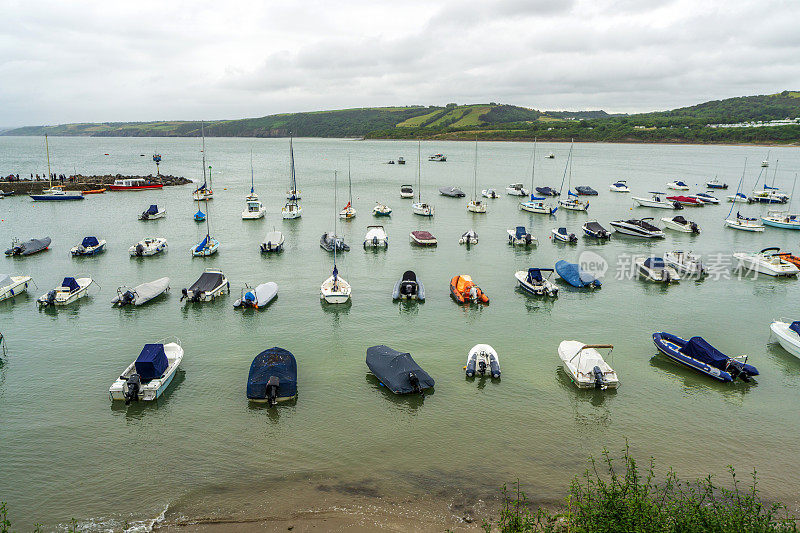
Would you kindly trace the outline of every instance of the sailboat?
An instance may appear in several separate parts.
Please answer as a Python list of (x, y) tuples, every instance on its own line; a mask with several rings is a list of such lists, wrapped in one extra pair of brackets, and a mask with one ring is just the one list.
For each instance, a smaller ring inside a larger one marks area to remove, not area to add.
[(533, 194), (534, 188), (535, 167), (536, 159), (536, 150), (537, 142), (535, 137), (532, 159), (531, 188), (530, 200), (525, 202), (520, 203), (519, 208), (522, 210), (534, 213), (552, 215), (557, 211), (557, 207), (554, 208), (544, 202), (545, 197), (540, 197)]
[[(571, 157), (573, 149), (573, 145), (571, 142), (570, 150), (568, 156), (567, 164), (565, 166), (564, 176), (562, 179), (561, 189), (562, 193), (562, 199), (559, 200), (559, 205), (565, 209), (577, 211), (588, 211), (589, 205), (588, 201), (585, 202), (578, 199), (578, 195), (571, 190), (571, 170), (572, 168)], [(566, 200), (563, 199), (564, 181), (567, 177), (569, 170), (569, 177), (567, 191), (568, 191)]]
[(293, 150), (293, 141), (291, 136), (290, 139), (290, 173), (289, 190), (287, 194), (288, 201), (282, 209), (282, 219), (293, 219), (300, 218), (302, 214), (302, 209), (298, 202), (300, 198), (300, 192), (297, 188)]
[[(206, 222), (207, 232), (203, 240), (197, 245), (190, 249), (192, 256), (205, 257), (210, 256), (217, 252), (219, 245), (219, 241), (210, 236), (210, 214), (208, 206), (208, 196), (202, 200), (205, 204), (205, 213), (204, 217)], [(205, 150), (203, 150), (202, 162), (204, 170), (206, 166), (205, 154)], [(194, 217), (198, 217), (196, 213)]]
[(340, 218), (349, 220), (356, 216), (356, 211), (352, 204), (352, 184), (350, 168), (350, 158), (348, 154), (348, 172), (349, 194), (349, 200), (347, 204), (341, 212), (340, 210), (339, 216)]
[(213, 192), (210, 181), (210, 172), (208, 178), (208, 182), (206, 181), (205, 150), (204, 125), (201, 125), (202, 146), (203, 160), (203, 176), (204, 180), (202, 185), (197, 188), (193, 193), (193, 200), (200, 201), (208, 200), (213, 198)]
[[(344, 278), (339, 277), (336, 262), (337, 246), (333, 247), (334, 257), (334, 262), (332, 275), (322, 283), (320, 291), (320, 298), (331, 304), (343, 304), (349, 302), (351, 295), (351, 287)], [(338, 204), (337, 193), (337, 174), (334, 170), (334, 214)], [(334, 236), (336, 232), (337, 219), (335, 215), (334, 220)]]
[[(725, 226), (734, 229), (755, 232), (763, 232), (765, 228), (764, 224), (759, 219), (754, 217), (750, 218), (741, 215), (739, 210), (738, 210), (735, 218), (732, 217), (732, 212), (736, 202), (732, 202), (730, 211), (725, 221)], [(737, 188), (736, 197), (741, 190), (746, 170), (746, 164), (747, 160), (745, 158), (745, 164), (740, 182)]]
[(49, 146), (47, 136), (45, 134), (45, 140), (47, 163), (49, 188), (40, 194), (31, 194), (30, 198), (35, 201), (53, 201), (76, 200), (82, 200), (85, 198), (80, 194), (68, 194), (63, 188), (63, 186), (53, 186), (49, 155)]
[(266, 210), (262, 202), (258, 200), (258, 196), (254, 191), (254, 174), (252, 152), (251, 148), (251, 189), (250, 193), (246, 198), (246, 204), (241, 216), (245, 220), (251, 220), (263, 218)]
[(476, 135), (475, 144), (475, 154), (473, 182), (473, 196), (471, 201), (467, 205), (467, 210), (474, 213), (486, 213), (486, 204), (477, 198), (477, 167), (478, 145), (478, 139)]
[(424, 216), (434, 216), (434, 207), (421, 201), (421, 168), (420, 157), (421, 148), (420, 141), (418, 141), (418, 158), (417, 181), (418, 202), (412, 204), (412, 213)]
[[(792, 229), (796, 230), (800, 229), (800, 214), (794, 214), (789, 210), (784, 211), (774, 210), (769, 210), (766, 216), (762, 216), (761, 219), (765, 225), (787, 229)], [(797, 179), (797, 175), (795, 175), (791, 196), (793, 198)]]

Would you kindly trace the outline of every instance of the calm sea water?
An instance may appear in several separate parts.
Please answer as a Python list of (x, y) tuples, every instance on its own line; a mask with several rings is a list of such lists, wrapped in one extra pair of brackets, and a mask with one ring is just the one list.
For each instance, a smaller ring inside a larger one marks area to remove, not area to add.
[[(438, 196), (437, 187), (454, 184), (471, 193), (474, 144), (425, 141), (422, 154), (446, 153), (447, 163), (422, 162), (423, 198), (437, 207), (433, 220), (411, 215), (410, 200), (399, 199), (399, 185), (415, 182), (416, 142), (296, 139), (296, 163), (304, 215), (296, 221), (280, 220), (288, 173), (288, 139), (206, 139), (216, 198), (210, 204), (212, 233), (222, 242), (219, 254), (209, 259), (190, 258), (189, 249), (206, 231), (192, 220), (191, 186), (136, 193), (108, 193), (72, 203), (34, 203), (25, 197), (0, 200), (0, 242), (46, 236), (54, 239), (50, 251), (23, 259), (0, 258), (0, 272), (32, 275), (38, 286), (29, 295), (0, 303), (0, 329), (7, 339), (8, 353), (0, 373), (0, 500), (8, 501), (15, 525), (25, 528), (39, 521), (51, 528), (72, 518), (106, 527), (154, 517), (168, 506), (167, 517), (259, 515), (274, 512), (278, 494), (284, 506), (310, 508), (328, 493), (467, 501), (496, 497), (499, 485), (520, 478), (534, 500), (557, 501), (591, 454), (623, 448), (626, 438), (637, 456), (675, 467), (685, 478), (723, 472), (729, 463), (746, 472), (757, 467), (764, 495), (796, 505), (800, 486), (795, 464), (800, 452), (800, 362), (769, 341), (769, 321), (782, 316), (798, 317), (799, 280), (707, 279), (666, 288), (636, 279), (615, 279), (630, 256), (676, 249), (725, 254), (774, 246), (798, 252), (798, 234), (774, 228), (755, 235), (722, 228), (730, 203), (682, 211), (704, 229), (699, 237), (669, 232), (665, 241), (647, 242), (618, 236), (602, 246), (582, 238), (575, 246), (552, 243), (549, 230), (562, 224), (577, 234), (584, 220), (672, 215), (670, 211), (631, 208), (630, 196), (607, 191), (613, 179), (628, 179), (634, 194), (664, 188), (665, 182), (681, 177), (696, 187), (716, 174), (735, 189), (746, 157), (750, 188), (768, 149), (753, 147), (579, 144), (574, 147), (573, 185), (587, 184), (600, 191), (587, 214), (560, 211), (555, 219), (518, 211), (518, 198), (502, 194), (483, 216), (466, 212), (466, 200)], [(54, 172), (145, 174), (154, 171), (151, 154), (163, 154), (162, 172), (198, 179), (201, 167), (199, 139), (51, 138), (50, 148)], [(186, 352), (182, 369), (166, 397), (153, 405), (111, 406), (106, 389), (147, 342), (178, 336)], [(720, 384), (655, 355), (650, 334), (663, 329), (683, 336), (702, 335), (725, 352), (747, 354), (762, 373), (754, 384)], [(574, 260), (588, 249), (611, 263), (602, 290), (589, 293), (563, 287), (556, 301), (537, 300), (518, 291), (513, 272), (531, 266), (552, 267), (557, 259)], [(257, 353), (274, 345), (294, 352), (299, 364), (299, 400), (272, 410), (249, 406), (244, 391), (250, 362)], [(381, 343), (410, 352), (436, 380), (435, 393), (423, 399), (392, 397), (367, 373), (365, 348)], [(560, 369), (556, 346), (565, 339), (614, 344), (612, 362), (623, 383), (617, 392), (578, 392)], [(347, 202), (347, 157), (351, 157), (355, 219), (338, 225), (353, 250), (339, 257), (340, 272), (353, 286), (352, 306), (328, 307), (319, 302), (319, 285), (330, 273), (333, 258), (318, 245), (320, 235), (334, 227), (333, 170), (339, 170), (339, 209)], [(531, 143), (480, 143), (478, 189), (530, 180)], [(0, 174), (46, 172), (42, 139), (0, 137)], [(68, 276), (88, 276), (97, 282), (88, 299), (54, 311), (38, 311), (34, 299)], [(232, 294), (209, 304), (179, 304), (179, 293), (210, 266), (222, 268), (231, 281)], [(166, 276), (171, 277), (172, 293), (141, 308), (120, 310), (109, 306), (117, 288)], [(468, 350), (476, 343), (490, 343), (499, 353), (504, 377), (497, 383), (465, 380), (462, 369)], [(448, 279), (459, 273), (470, 274), (492, 299), (488, 307), (464, 309), (448, 298)], [(569, 145), (539, 144), (536, 183), (560, 186)], [(277, 281), (280, 297), (266, 310), (241, 312), (231, 307), (242, 285)], [(425, 304), (392, 304), (392, 285), (409, 268), (427, 285)], [(788, 191), (800, 164), (797, 148), (772, 148), (769, 183), (778, 160), (776, 183)], [(240, 215), (249, 186), (251, 148), (254, 156), (256, 189), (268, 210), (264, 221), (242, 221)], [(167, 237), (170, 251), (158, 258), (132, 259), (127, 247), (149, 235)], [(94, 258), (71, 258), (68, 250), (88, 234), (108, 240), (107, 253)], [(360, 246), (368, 224), (384, 224), (391, 240), (387, 251), (364, 251)], [(506, 229), (521, 224), (531, 227), (540, 245), (527, 251), (506, 244)], [(262, 257), (257, 245), (273, 227), (285, 232), (286, 252)], [(407, 238), (413, 229), (428, 229), (440, 239), (436, 249), (413, 248)], [(151, 202), (167, 207), (167, 218), (145, 223), (135, 219)], [(477, 230), (481, 243), (467, 250), (456, 241), (468, 228)], [(375, 220), (370, 211), (377, 200), (394, 208), (391, 218)], [(410, 163), (404, 166), (384, 164), (400, 155)], [(767, 209), (753, 206), (742, 209), (751, 216)]]

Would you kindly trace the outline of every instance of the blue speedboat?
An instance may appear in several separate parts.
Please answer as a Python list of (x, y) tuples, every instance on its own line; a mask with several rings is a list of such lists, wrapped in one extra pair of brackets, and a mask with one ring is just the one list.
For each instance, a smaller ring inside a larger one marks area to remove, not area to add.
[(559, 276), (571, 285), (580, 288), (588, 287), (592, 288), (601, 287), (601, 282), (591, 274), (581, 269), (578, 264), (570, 263), (564, 260), (559, 260), (555, 265), (555, 270)]
[(258, 402), (266, 402), (271, 406), (280, 401), (290, 400), (297, 397), (297, 363), (292, 353), (282, 348), (274, 347), (261, 352), (254, 358), (249, 371), (246, 391), (248, 400)]
[(691, 337), (688, 341), (675, 335), (664, 332), (655, 332), (653, 336), (653, 341), (658, 350), (673, 360), (724, 382), (733, 382), (737, 377), (748, 383), (751, 377), (760, 374), (756, 368), (746, 363), (746, 355), (743, 361), (730, 357), (716, 349), (701, 337)]

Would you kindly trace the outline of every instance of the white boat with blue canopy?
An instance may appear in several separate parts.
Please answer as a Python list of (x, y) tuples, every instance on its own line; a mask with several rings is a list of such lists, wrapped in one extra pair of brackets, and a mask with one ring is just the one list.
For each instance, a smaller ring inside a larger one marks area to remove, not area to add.
[(610, 185), (609, 189), (613, 192), (626, 193), (631, 192), (627, 184), (626, 180), (618, 180)]
[[(550, 279), (556, 270), (549, 268), (527, 268), (529, 269), (515, 272), (515, 276), (520, 287), (528, 293), (538, 296), (542, 296), (557, 297), (558, 293), (558, 288)], [(549, 273), (545, 278), (543, 273)]]
[(699, 336), (691, 337), (688, 341), (675, 335), (665, 332), (655, 332), (653, 336), (653, 342), (658, 350), (674, 361), (724, 382), (733, 382), (737, 377), (746, 382), (759, 373), (757, 369), (751, 365), (747, 364), (747, 356), (731, 357), (723, 353)]
[(162, 396), (171, 383), (184, 355), (179, 339), (174, 339), (174, 342), (145, 344), (138, 357), (119, 377), (109, 388), (109, 396), (112, 401), (124, 401), (127, 406), (130, 402), (147, 401), (152, 401)]
[(70, 250), (72, 256), (90, 256), (105, 252), (106, 240), (99, 240), (94, 236), (88, 236), (83, 239), (81, 243)]
[(516, 246), (519, 245), (524, 246), (528, 246), (532, 244), (537, 244), (537, 238), (528, 232), (524, 226), (518, 226), (514, 229), (508, 229), (507, 231), (509, 244)]
[(667, 183), (667, 188), (675, 190), (689, 190), (690, 186), (683, 181), (681, 180), (677, 180)]
[(775, 321), (770, 325), (771, 337), (779, 342), (780, 345), (788, 352), (798, 358), (800, 358), (800, 321), (794, 321), (785, 317)]
[(139, 220), (145, 221), (158, 219), (166, 217), (166, 210), (159, 208), (156, 204), (152, 204), (151, 206), (140, 215), (139, 216)]
[(192, 256), (201, 257), (210, 256), (217, 252), (220, 244), (219, 241), (207, 234), (201, 242), (197, 245), (192, 247), (191, 250)]
[(46, 293), (40, 297), (37, 301), (40, 306), (62, 306), (70, 304), (87, 295), (88, 288), (93, 282), (91, 278), (87, 277), (79, 278), (69, 277), (65, 277), (61, 285)]
[(249, 371), (246, 392), (247, 400), (254, 402), (265, 402), (272, 407), (278, 402), (289, 401), (297, 398), (297, 363), (293, 354), (288, 350), (278, 347), (272, 347), (260, 353), (254, 358)]

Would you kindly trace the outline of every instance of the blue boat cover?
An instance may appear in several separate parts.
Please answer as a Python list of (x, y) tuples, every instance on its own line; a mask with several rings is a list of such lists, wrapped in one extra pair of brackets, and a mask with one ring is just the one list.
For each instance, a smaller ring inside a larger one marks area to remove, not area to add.
[(204, 220), (206, 216), (199, 208), (198, 210), (194, 215), (195, 220)]
[(559, 227), (557, 231), (558, 231), (558, 233), (563, 235), (567, 235), (568, 232), (567, 231), (566, 227)]
[(146, 212), (149, 215), (153, 215), (158, 213), (158, 209), (157, 205), (150, 205)]
[(602, 283), (590, 274), (582, 270), (578, 264), (570, 263), (564, 260), (559, 260), (555, 265), (555, 269), (558, 275), (574, 287), (584, 287), (592, 285), (600, 286)]
[(568, 198), (569, 196), (573, 196), (577, 197), (578, 196), (577, 194), (572, 192), (570, 189), (568, 192)]
[(366, 363), (372, 373), (388, 388), (395, 394), (406, 394), (416, 392), (409, 379), (409, 374), (413, 373), (418, 380), (419, 389), (424, 390), (434, 386), (434, 379), (416, 363), (410, 354), (397, 351), (384, 345), (369, 347), (366, 352)]
[(247, 399), (267, 399), (267, 384), (272, 375), (279, 379), (277, 398), (290, 398), (297, 394), (297, 366), (295, 358), (290, 351), (278, 347), (272, 347), (260, 353), (254, 358), (249, 371), (247, 386)]
[(196, 191), (204, 191), (206, 188), (206, 184), (204, 181), (204, 184), (197, 188)]
[(543, 280), (540, 269), (536, 268), (529, 268), (528, 271), (527, 280), (530, 282), (540, 282)]
[(676, 185), (681, 186), (687, 186), (685, 182), (681, 181), (676, 181)]
[(622, 182), (616, 182), (612, 185), (619, 187), (627, 186), (626, 185), (626, 183)]
[(135, 370), (142, 380), (149, 380), (161, 378), (168, 366), (168, 361), (165, 353), (163, 344), (145, 344), (140, 354), (135, 362)]
[(517, 226), (516, 229), (516, 238), (519, 239), (524, 237), (527, 233), (527, 232), (524, 226)]
[(542, 201), (546, 199), (545, 197), (538, 197), (532, 194), (530, 196), (530, 200), (533, 201)]
[(90, 247), (94, 247), (98, 245), (99, 243), (98, 239), (96, 237), (92, 236), (87, 236), (89, 237), (85, 237), (82, 241), (82, 246), (86, 248)]
[(77, 291), (80, 287), (76, 281), (74, 277), (65, 277), (62, 283), (62, 287), (65, 287), (69, 288), (70, 293)]
[(790, 326), (789, 329), (800, 335), (800, 321), (793, 321)]
[(665, 268), (665, 264), (663, 258), (657, 257), (649, 257), (644, 261), (644, 265), (649, 268)]
[(249, 301), (247, 302), (252, 302), (256, 301), (256, 297), (254, 293), (251, 291), (247, 291), (244, 296), (244, 300)]
[(777, 190), (780, 188), (776, 187), (767, 186), (765, 183), (764, 186), (763, 186), (765, 190)]
[(209, 238), (208, 234), (199, 245), (195, 248), (195, 252), (201, 252), (206, 246), (208, 242)]
[(688, 342), (680, 349), (681, 353), (687, 356), (703, 362), (721, 370), (725, 370), (728, 362), (730, 358), (726, 355), (715, 348), (701, 337), (696, 336), (690, 338)]

